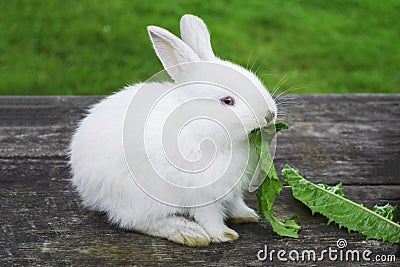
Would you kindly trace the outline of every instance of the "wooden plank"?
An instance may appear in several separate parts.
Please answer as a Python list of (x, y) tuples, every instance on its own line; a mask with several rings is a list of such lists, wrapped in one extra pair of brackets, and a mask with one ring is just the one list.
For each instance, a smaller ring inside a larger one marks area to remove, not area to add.
[[(272, 232), (270, 225), (264, 221), (255, 224), (231, 226), (242, 236), (237, 242), (226, 244), (215, 244), (208, 248), (189, 248), (173, 244), (165, 240), (146, 236), (130, 231), (121, 230), (108, 224), (103, 214), (82, 209), (76, 196), (69, 188), (66, 180), (59, 181), (50, 178), (49, 183), (14, 184), (10, 187), (0, 189), (3, 206), (0, 215), (4, 241), (0, 241), (0, 252), (2, 263), (35, 264), (45, 263), (50, 264), (101, 264), (128, 264), (151, 265), (158, 263), (168, 265), (198, 263), (217, 266), (226, 265), (260, 265), (255, 255), (265, 244), (275, 249), (286, 248), (302, 250), (307, 249), (321, 250), (330, 246), (335, 248), (337, 239), (345, 238), (352, 249), (370, 249), (376, 254), (389, 254), (398, 255), (397, 246), (371, 240), (366, 242), (359, 234), (348, 234), (344, 229), (340, 230), (334, 225), (326, 226), (326, 219), (320, 216), (312, 216), (309, 210), (290, 196), (290, 190), (286, 187), (276, 202), (276, 212), (279, 218), (286, 218), (297, 215), (303, 228), (299, 239), (281, 238)], [(349, 198), (371, 207), (378, 198), (383, 205), (388, 200), (394, 204), (400, 204), (399, 192), (400, 186), (349, 186), (347, 188)], [(250, 195), (247, 202), (254, 208), (258, 208), (255, 195)], [(371, 198), (365, 198), (366, 193)]]
[[(332, 166), (325, 166), (324, 162), (302, 161), (301, 159), (293, 160), (278, 158), (276, 162), (277, 171), (281, 170), (284, 164), (288, 164), (300, 170), (308, 178), (314, 182), (320, 183), (335, 184), (341, 181), (346, 185), (382, 185), (386, 184), (393, 185), (399, 185), (398, 176), (398, 172), (395, 167), (387, 168), (387, 173), (384, 173), (384, 166), (367, 162), (353, 166), (352, 163), (343, 163)], [(53, 175), (53, 170), (62, 169), (63, 177), (68, 178), (68, 173), (67, 160), (63, 157), (50, 157), (48, 158), (32, 159), (18, 158), (0, 159), (0, 169), (1, 173), (0, 184), (12, 181), (22, 183), (27, 182), (24, 177), (29, 177), (29, 179), (40, 182), (46, 182), (48, 177), (43, 175), (43, 171), (49, 171)], [(383, 169), (381, 173), (378, 169), (374, 170), (374, 167)], [(356, 167), (361, 169), (355, 169)], [(55, 175), (59, 175), (57, 172)]]
[[(283, 111), (288, 110), (287, 114), (290, 121), (307, 122), (355, 122), (398, 121), (400, 114), (400, 94), (394, 95), (300, 95), (294, 96), (295, 100), (287, 107), (282, 107)], [(69, 122), (73, 119), (81, 117), (81, 113), (91, 105), (98, 101), (103, 97), (70, 97), (66, 96), (60, 97), (11, 97), (0, 97), (0, 125), (16, 126), (21, 125), (45, 125)]]
[(82, 117), (85, 110), (93, 104), (97, 102), (102, 97), (58, 97), (0, 97), (0, 125), (9, 127), (28, 126), (66, 125), (73, 123), (78, 119)]
[(344, 95), (303, 95), (287, 96), (294, 100), (289, 100), (288, 105), (283, 107), (281, 110), (288, 114), (288, 119), (293, 121), (316, 122), (354, 122), (359, 123), (385, 121), (397, 121), (400, 116), (400, 94), (393, 95), (387, 94), (376, 95), (366, 94), (348, 94)]

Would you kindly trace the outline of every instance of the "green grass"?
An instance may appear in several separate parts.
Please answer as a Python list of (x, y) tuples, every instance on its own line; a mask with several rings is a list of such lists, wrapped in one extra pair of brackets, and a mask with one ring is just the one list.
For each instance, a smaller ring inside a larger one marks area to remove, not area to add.
[(280, 90), (284, 90), (295, 86), (300, 88), (293, 93), (400, 93), (400, 1), (355, 0), (253, 1), (141, 1), (48, 0), (36, 1), (0, 0), (0, 95), (77, 95), (110, 94), (127, 84), (145, 80), (161, 68), (147, 35), (146, 26), (151, 24), (160, 25), (178, 35), (180, 17), (186, 13), (196, 14), (205, 20), (212, 35), (212, 44), (217, 55), (243, 65), (253, 66), (269, 88), (273, 88), (282, 77), (288, 76)]

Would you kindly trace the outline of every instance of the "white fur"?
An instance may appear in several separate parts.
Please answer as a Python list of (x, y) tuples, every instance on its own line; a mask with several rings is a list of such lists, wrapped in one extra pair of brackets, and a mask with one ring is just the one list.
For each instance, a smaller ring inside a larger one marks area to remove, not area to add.
[[(87, 116), (80, 122), (70, 144), (70, 163), (73, 175), (72, 182), (82, 199), (84, 205), (93, 209), (106, 212), (110, 221), (122, 227), (155, 236), (163, 237), (176, 242), (188, 245), (205, 245), (211, 242), (231, 241), (239, 236), (236, 232), (225, 225), (224, 220), (228, 218), (256, 218), (257, 214), (243, 203), (242, 193), (248, 184), (248, 179), (239, 176), (247, 161), (247, 133), (261, 124), (266, 124), (264, 117), (270, 112), (277, 113), (275, 103), (263, 85), (254, 74), (237, 65), (217, 58), (213, 54), (207, 28), (202, 20), (192, 15), (184, 15), (181, 20), (182, 41), (166, 30), (153, 26), (147, 27), (157, 55), (166, 69), (177, 64), (202, 60), (230, 67), (241, 73), (256, 85), (264, 99), (254, 99), (252, 108), (256, 113), (256, 119), (244, 102), (238, 99), (233, 109), (243, 122), (246, 132), (234, 130), (241, 127), (228, 119), (224, 123), (233, 131), (231, 143), (215, 125), (199, 122), (194, 123), (183, 135), (180, 142), (180, 152), (188, 159), (197, 159), (200, 151), (199, 144), (206, 136), (215, 141), (218, 156), (214, 167), (192, 177), (187, 176), (168, 165), (160, 151), (162, 126), (160, 122), (166, 117), (173, 108), (188, 99), (205, 94), (211, 99), (205, 104), (204, 109), (217, 109), (228, 108), (216, 102), (224, 93), (201, 85), (186, 94), (172, 94), (150, 115), (145, 138), (148, 142), (149, 159), (137, 158), (137, 162), (150, 160), (170, 182), (184, 186), (201, 186), (214, 181), (224, 169), (219, 167), (231, 162), (234, 167), (229, 168), (228, 179), (196, 196), (182, 192), (179, 196), (182, 207), (175, 207), (164, 204), (150, 197), (140, 189), (131, 177), (124, 158), (122, 138), (125, 114), (132, 99), (139, 90), (155, 90), (166, 91), (181, 82), (187, 80), (189, 74), (185, 70), (184, 65), (173, 70), (167, 69), (175, 83), (149, 83), (132, 85), (119, 92), (104, 99), (90, 109)], [(201, 207), (185, 208), (195, 201), (193, 197), (216, 200), (211, 204)], [(228, 152), (233, 149), (239, 154), (232, 163)], [(131, 153), (135, 153), (135, 140), (130, 140), (133, 146), (125, 147)], [(237, 185), (229, 192), (232, 183), (230, 179), (239, 181)], [(240, 82), (233, 77), (228, 77), (235, 83), (240, 87)], [(137, 173), (145, 174), (147, 170), (138, 168)], [(222, 193), (228, 192), (223, 198), (219, 199)], [(150, 185), (158, 181), (147, 181)], [(162, 185), (159, 190), (167, 190)]]

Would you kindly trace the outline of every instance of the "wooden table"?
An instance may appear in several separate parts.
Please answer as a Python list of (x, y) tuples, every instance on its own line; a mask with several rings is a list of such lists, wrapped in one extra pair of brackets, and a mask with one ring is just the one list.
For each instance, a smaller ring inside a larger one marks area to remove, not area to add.
[[(104, 214), (87, 210), (81, 207), (78, 197), (69, 184), (70, 173), (67, 164), (66, 151), (72, 132), (78, 120), (83, 117), (86, 108), (97, 101), (100, 97), (0, 97), (0, 198), (1, 204), (0, 265), (139, 265), (171, 265), (246, 266), (284, 265), (289, 263), (280, 261), (275, 257), (273, 264), (268, 260), (262, 262), (257, 259), (257, 253), (267, 245), (269, 250), (310, 250), (318, 252), (328, 248), (337, 249), (338, 238), (347, 239), (347, 249), (363, 251), (368, 249), (372, 251), (371, 260), (377, 255), (394, 255), (398, 264), (400, 260), (400, 246), (372, 240), (366, 241), (363, 236), (340, 229), (334, 224), (326, 225), (327, 220), (319, 215), (312, 216), (310, 210), (291, 196), (290, 188), (285, 187), (275, 206), (277, 216), (283, 219), (297, 214), (302, 228), (299, 239), (282, 238), (273, 233), (268, 222), (264, 221), (254, 224), (232, 226), (240, 235), (240, 239), (232, 243), (216, 244), (203, 248), (190, 248), (174, 244), (165, 240), (118, 229), (107, 222)], [(349, 198), (370, 207), (377, 203), (400, 205), (400, 95), (302, 95), (297, 97), (286, 119), (291, 129), (279, 134), (276, 159), (277, 170), (286, 162), (297, 168), (313, 182), (335, 184), (342, 181)], [(302, 261), (291, 265), (372, 265), (392, 266), (396, 263), (329, 261), (326, 256), (323, 262)], [(258, 208), (254, 193), (246, 198), (251, 207)]]

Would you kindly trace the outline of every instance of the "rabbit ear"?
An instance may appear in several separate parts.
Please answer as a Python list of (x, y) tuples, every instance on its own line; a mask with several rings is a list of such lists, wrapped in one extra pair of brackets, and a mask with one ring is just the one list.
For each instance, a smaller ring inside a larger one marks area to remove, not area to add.
[(192, 15), (186, 15), (182, 16), (180, 23), (181, 38), (188, 46), (192, 48), (195, 53), (201, 58), (199, 59), (206, 61), (213, 60), (215, 57), (214, 53), (213, 53), (210, 41), (210, 35), (206, 25), (199, 17)]
[[(179, 64), (191, 62), (200, 61), (200, 59), (196, 53), (186, 44), (181, 40), (170, 32), (166, 30), (156, 26), (148, 26), (148, 32), (156, 53), (162, 64), (168, 73), (174, 81), (179, 81), (181, 76), (183, 75), (183, 66), (179, 66), (180, 65)], [(178, 65), (178, 66), (170, 69), (167, 68)]]

